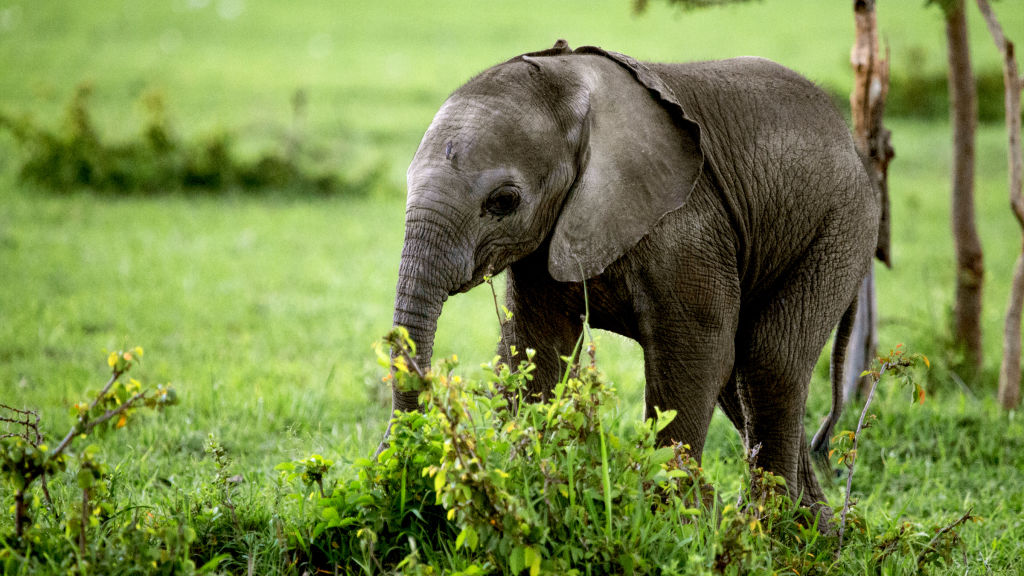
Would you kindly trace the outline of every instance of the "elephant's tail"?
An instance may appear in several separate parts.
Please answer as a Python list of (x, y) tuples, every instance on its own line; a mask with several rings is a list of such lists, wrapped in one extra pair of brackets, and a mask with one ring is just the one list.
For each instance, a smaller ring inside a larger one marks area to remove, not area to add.
[(853, 328), (858, 306), (858, 298), (855, 297), (843, 315), (838, 326), (830, 360), (830, 375), (832, 394), (832, 400), (830, 412), (813, 438), (810, 446), (813, 458), (823, 470), (831, 470), (829, 462), (829, 442), (836, 424), (841, 414), (843, 405), (843, 390), (845, 359)]

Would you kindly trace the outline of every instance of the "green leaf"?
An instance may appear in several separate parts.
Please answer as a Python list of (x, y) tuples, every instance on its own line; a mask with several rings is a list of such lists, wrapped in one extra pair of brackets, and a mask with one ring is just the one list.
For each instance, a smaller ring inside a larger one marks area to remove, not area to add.
[(374, 502), (373, 496), (367, 494), (363, 494), (355, 497), (348, 503), (354, 506), (371, 506)]
[(231, 558), (231, 554), (223, 553), (212, 558), (197, 570), (196, 574), (203, 574), (215, 572), (220, 563), (223, 561)]
[(655, 406), (656, 415), (655, 420), (655, 432), (660, 432), (672, 422), (677, 415), (677, 411), (673, 410), (662, 411)]
[(84, 490), (89, 488), (93, 485), (94, 477), (91, 471), (84, 469), (80, 469), (77, 475), (77, 482), (79, 487)]
[(623, 553), (619, 555), (618, 562), (622, 566), (623, 570), (627, 574), (634, 574), (634, 562), (632, 556), (627, 553)]
[(650, 462), (652, 466), (659, 466), (668, 462), (673, 458), (675, 452), (673, 447), (668, 446), (657, 449), (650, 455)]
[(525, 552), (524, 548), (520, 546), (516, 546), (512, 550), (511, 554), (509, 556), (509, 566), (511, 574), (519, 574), (526, 567), (525, 560)]
[(434, 490), (439, 494), (442, 490), (445, 484), (446, 478), (446, 473), (444, 469), (439, 469), (436, 474), (434, 478)]
[(456, 551), (464, 545), (471, 550), (475, 550), (478, 543), (478, 536), (475, 530), (472, 526), (466, 525), (460, 532), (456, 540)]
[(541, 565), (541, 555), (532, 547), (526, 547), (524, 550), (524, 564), (529, 568), (530, 576), (538, 576)]

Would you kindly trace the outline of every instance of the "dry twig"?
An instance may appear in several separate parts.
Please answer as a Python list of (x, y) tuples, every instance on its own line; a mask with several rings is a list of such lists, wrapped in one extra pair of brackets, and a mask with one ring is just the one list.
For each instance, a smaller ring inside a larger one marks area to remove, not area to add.
[[(1024, 193), (1022, 189), (1024, 178), (1024, 161), (1021, 148), (1021, 93), (1024, 89), (1015, 55), (1014, 44), (1006, 38), (988, 0), (977, 0), (977, 4), (986, 22), (995, 43), (1004, 59), (1005, 114), (1008, 139), (1009, 189), (1011, 208), (1024, 234)], [(998, 395), (1001, 405), (1008, 410), (1016, 408), (1020, 404), (1021, 358), (1021, 318), (1024, 311), (1024, 242), (1022, 250), (1016, 261), (1004, 328), (1003, 355), (1000, 370)]]
[(934, 547), (943, 535), (950, 532), (963, 523), (974, 518), (973, 514), (973, 506), (959, 518), (950, 524), (940, 529), (919, 554), (917, 563), (920, 570), (926, 559), (927, 554), (934, 551)]

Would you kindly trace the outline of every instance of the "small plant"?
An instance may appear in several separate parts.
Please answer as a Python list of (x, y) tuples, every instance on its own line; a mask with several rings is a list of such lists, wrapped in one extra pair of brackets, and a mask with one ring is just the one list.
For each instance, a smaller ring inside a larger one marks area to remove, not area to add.
[[(836, 446), (829, 454), (838, 456), (838, 462), (848, 468), (844, 504), (841, 508), (835, 557), (840, 558), (846, 533), (847, 518), (852, 506), (852, 485), (859, 444), (863, 434), (876, 420), (875, 415), (868, 412), (879, 383), (885, 374), (893, 376), (906, 387), (912, 388), (912, 403), (923, 404), (927, 393), (918, 381), (912, 378), (910, 370), (919, 362), (930, 368), (929, 359), (922, 354), (905, 354), (900, 343), (886, 355), (877, 358), (878, 370), (865, 371), (862, 375), (870, 377), (872, 382), (855, 431), (841, 431), (832, 439)], [(948, 557), (948, 547), (957, 543), (955, 528), (967, 520), (974, 518), (969, 510), (956, 522), (940, 529), (920, 554), (917, 564), (920, 569), (929, 557)], [(886, 557), (913, 532), (907, 529), (908, 523), (904, 523), (903, 527), (890, 534), (879, 547), (879, 558)], [(943, 547), (938, 545), (944, 541), (949, 546)]]
[[(76, 453), (72, 449), (74, 442), (101, 437), (105, 431), (125, 429), (139, 408), (160, 410), (177, 403), (176, 392), (169, 386), (143, 387), (137, 379), (127, 377), (127, 373), (140, 361), (144, 349), (137, 347), (130, 350), (110, 353), (107, 360), (112, 375), (90, 401), (75, 404), (71, 409), (76, 420), (61, 442), (52, 449), (46, 442), (40, 427), (40, 417), (36, 411), (17, 409), (0, 403), (0, 421), (15, 429), (0, 436), (0, 477), (13, 491), (13, 534), (0, 534), (0, 555), (10, 562), (20, 558), (25, 562), (53, 536), (52, 532), (32, 529), (40, 510), (38, 498), (31, 495), (37, 480), (53, 519), (59, 522), (68, 541), (77, 543), (76, 570), (89, 573), (89, 534), (99, 534), (100, 525), (111, 520), (117, 510), (107, 485), (110, 472), (101, 458), (98, 444), (89, 444)], [(159, 527), (132, 518), (130, 522), (118, 524), (118, 530), (107, 531), (103, 538), (117, 547), (128, 545), (136, 546), (159, 534), (166, 536)], [(67, 511), (58, 511), (46, 484), (70, 466), (76, 466), (78, 470), (74, 478), (82, 497)], [(168, 556), (166, 550), (152, 561), (151, 569), (161, 562), (176, 562), (186, 557), (188, 544), (187, 528), (177, 525), (183, 531), (176, 540), (184, 540), (184, 546), (172, 546), (175, 552)]]
[[(598, 573), (621, 574), (737, 574), (750, 572), (816, 574), (854, 569), (865, 552), (878, 561), (915, 569), (948, 558), (962, 520), (934, 531), (905, 520), (877, 528), (866, 521), (848, 500), (842, 521), (858, 528), (846, 541), (857, 551), (837, 559), (838, 537), (817, 525), (819, 517), (788, 497), (784, 480), (756, 466), (757, 446), (747, 456), (750, 472), (735, 504), (724, 505), (685, 445), (657, 446), (657, 432), (675, 416), (664, 412), (645, 422), (622, 422), (615, 409), (616, 391), (597, 368), (595, 343), (581, 340), (574, 355), (565, 358), (566, 372), (544, 401), (527, 397), (534, 369), (531, 350), (520, 351), (523, 359), (513, 368), (495, 358), (470, 377), (461, 374), (456, 356), (442, 359), (429, 371), (415, 364), (415, 347), (402, 327), (394, 329), (376, 347), (379, 363), (389, 371), (385, 379), (404, 390), (419, 392), (422, 412), (394, 413), (388, 447), (374, 459), (357, 459), (332, 483), (333, 464), (317, 455), (277, 466), (284, 484), (295, 487), (287, 499), (298, 504), (299, 515), (284, 514), (289, 548), (299, 569), (344, 573), (452, 574)], [(883, 359), (878, 373), (898, 374), (914, 385), (906, 372), (915, 356), (904, 356), (898, 349)], [(855, 447), (842, 448), (843, 464), (855, 461)], [(915, 402), (923, 396), (915, 387)]]
[(231, 474), (232, 457), (211, 432), (204, 446), (205, 453), (213, 460), (216, 472), (213, 484), (218, 492), (220, 501), (230, 513), (231, 523), (237, 533), (241, 531), (235, 504), (231, 496), (236, 486), (243, 481), (243, 476)]
[[(657, 432), (672, 420), (672, 412), (626, 428), (627, 434), (621, 437), (612, 431), (621, 427), (610, 412), (616, 392), (596, 368), (596, 348), (590, 343), (581, 366), (576, 357), (564, 358), (571, 368), (545, 402), (527, 402), (525, 396), (534, 368), (530, 349), (515, 370), (496, 360), (481, 367), (478, 379), (456, 375), (457, 357), (443, 359), (432, 371), (423, 371), (411, 361), (416, 351), (406, 332), (398, 327), (376, 347), (381, 364), (395, 369), (387, 378), (404, 389), (420, 391), (424, 412), (395, 413), (389, 445), (376, 459), (355, 461), (356, 479), (338, 482), (332, 492), (320, 501), (320, 517), (308, 533), (298, 526), (292, 528), (292, 539), (312, 565), (354, 571), (414, 573), (442, 563), (459, 573), (578, 572), (585, 564), (600, 572), (642, 572), (656, 569), (661, 560), (637, 548), (637, 544), (668, 549), (678, 546), (678, 534), (714, 504), (714, 493), (684, 446), (656, 447)], [(314, 457), (278, 466), (289, 482), (297, 481), (304, 470), (306, 491), (316, 486), (316, 474), (325, 468)]]
[(287, 482), (292, 482), (296, 479), (301, 479), (307, 490), (316, 487), (321, 498), (325, 497), (324, 486), (324, 479), (333, 466), (333, 461), (324, 458), (317, 453), (306, 458), (293, 462), (288, 462), (277, 465), (275, 469), (281, 472)]
[[(14, 487), (15, 500), (14, 515), (15, 536), (19, 538), (23, 535), (25, 523), (30, 521), (25, 498), (33, 483), (66, 468), (67, 462), (66, 452), (75, 439), (83, 439), (95, 432), (102, 432), (110, 426), (109, 422), (116, 418), (114, 428), (123, 428), (134, 410), (140, 405), (149, 408), (160, 409), (176, 403), (176, 394), (172, 388), (163, 385), (143, 390), (140, 383), (133, 378), (124, 383), (122, 378), (142, 356), (143, 348), (137, 347), (132, 350), (111, 352), (107, 360), (112, 373), (104, 387), (97, 393), (91, 402), (75, 404), (72, 409), (78, 420), (52, 452), (44, 441), (38, 426), (39, 418), (35, 412), (18, 410), (2, 404), (0, 408), (17, 416), (13, 418), (6, 416), (0, 417), (0, 421), (22, 425), (22, 431), (4, 435), (0, 449), (5, 479)], [(85, 479), (103, 467), (93, 459), (94, 452), (87, 449), (80, 455), (83, 472), (79, 475), (85, 491), (92, 484)]]

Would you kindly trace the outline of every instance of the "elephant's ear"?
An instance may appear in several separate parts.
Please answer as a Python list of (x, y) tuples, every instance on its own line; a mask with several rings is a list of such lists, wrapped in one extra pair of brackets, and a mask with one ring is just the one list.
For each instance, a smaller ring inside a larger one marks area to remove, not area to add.
[(535, 59), (540, 57), (551, 56), (559, 56), (572, 54), (572, 50), (565, 39), (558, 39), (552, 47), (550, 48), (523, 54), (510, 59), (505, 63), (520, 61), (524, 61), (532, 64), (537, 65)]
[[(673, 92), (655, 72), (630, 57), (585, 46), (568, 59), (588, 69), (584, 82), (589, 104), (582, 133), (580, 157), (576, 180), (568, 195), (552, 234), (549, 257), (549, 271), (556, 280), (577, 282), (597, 275), (647, 235), (662, 217), (682, 206), (694, 187), (703, 165), (699, 126), (687, 116)], [(590, 54), (587, 59), (575, 54)]]

